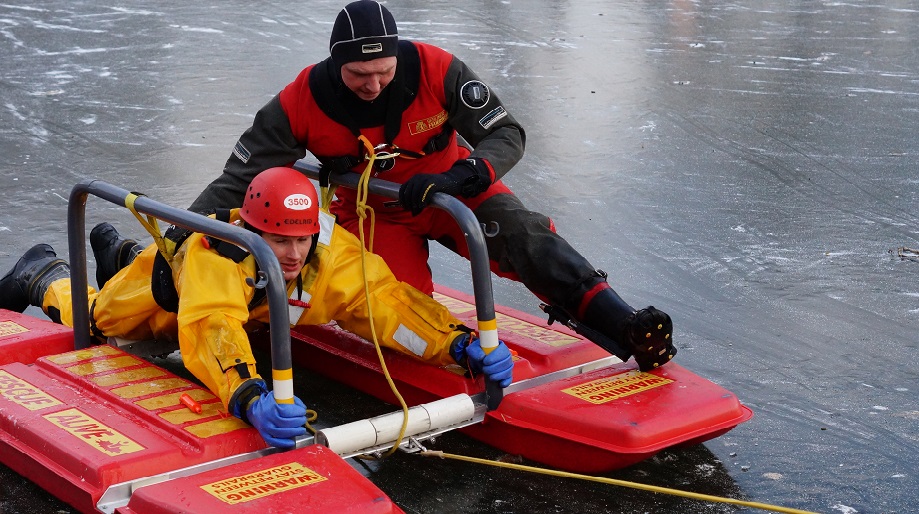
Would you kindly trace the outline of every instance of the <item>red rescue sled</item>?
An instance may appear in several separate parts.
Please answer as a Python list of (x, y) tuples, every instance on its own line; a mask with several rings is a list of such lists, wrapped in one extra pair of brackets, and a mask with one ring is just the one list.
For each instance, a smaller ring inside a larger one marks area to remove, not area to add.
[[(410, 404), (447, 398), (457, 394), (483, 395), (490, 409), (481, 422), (461, 428), (467, 434), (500, 449), (557, 468), (584, 473), (605, 472), (641, 461), (668, 447), (693, 445), (720, 435), (752, 417), (752, 410), (742, 405), (734, 394), (672, 362), (650, 372), (641, 372), (632, 361), (626, 364), (566, 327), (514, 310), (494, 305), (484, 232), (474, 214), (455, 198), (436, 193), (432, 205), (450, 214), (463, 231), (470, 257), (473, 296), (442, 287), (436, 288), (435, 297), (469, 327), (478, 328), (483, 338), (497, 326), (498, 337), (516, 354), (513, 385), (503, 391), (494, 391), (494, 385), (466, 379), (460, 366), (444, 369), (427, 366), (405, 356), (387, 352), (387, 367), (401, 395)], [(333, 326), (293, 328), (291, 351), (293, 362), (390, 402), (396, 401), (384, 376), (373, 345)], [(369, 193), (396, 199), (401, 185), (374, 178), (367, 183)], [(315, 179), (320, 179), (320, 166), (302, 158), (293, 167)], [(357, 174), (334, 175), (326, 179), (344, 187), (359, 188)]]
[[(515, 353), (514, 383), (506, 390), (498, 408), (487, 413), (483, 422), (460, 429), (465, 433), (496, 448), (557, 468), (580, 473), (602, 473), (627, 466), (648, 458), (668, 447), (693, 445), (718, 436), (752, 417), (752, 410), (741, 404), (734, 394), (673, 362), (650, 372), (640, 372), (633, 361), (624, 363), (562, 325), (547, 326), (544, 320), (510, 308), (496, 307), (499, 336)], [(347, 384), (387, 402), (397, 402), (383, 374), (373, 344), (333, 326), (292, 328), (292, 356), (295, 364)], [(387, 368), (407, 404), (423, 403), (461, 393), (473, 396), (484, 392), (483, 380), (470, 381), (459, 366), (436, 368), (385, 349)], [(434, 296), (467, 325), (476, 326), (476, 312), (472, 296), (439, 286)]]
[[(255, 513), (288, 511), (291, 505), (302, 506), (302, 511), (336, 513), (349, 511), (379, 513), (402, 512), (385, 494), (335, 453), (317, 444), (282, 453), (266, 447), (257, 431), (234, 417), (227, 416), (217, 398), (206, 389), (112, 346), (95, 346), (75, 351), (71, 329), (19, 313), (0, 310), (0, 461), (80, 511), (90, 513), (153, 514), (183, 512)], [(192, 396), (202, 407), (202, 413), (193, 412), (180, 402), (181, 394)]]
[[(387, 496), (327, 447), (312, 444), (313, 438), (300, 439), (296, 450), (281, 452), (266, 446), (256, 430), (224, 412), (222, 404), (210, 391), (128, 352), (151, 355), (158, 342), (127, 342), (122, 346), (92, 346), (88, 330), (76, 331), (26, 315), (0, 310), (0, 461), (82, 512), (134, 514), (289, 511), (291, 504), (306, 512), (402, 512)], [(672, 362), (647, 374), (617, 359), (562, 325), (547, 326), (543, 320), (512, 309), (494, 308), (482, 235), (470, 211), (451, 210), (472, 241), (474, 297), (441, 287), (435, 296), (467, 325), (496, 332), (515, 353), (514, 383), (503, 391), (468, 378), (459, 366), (440, 368), (385, 350), (387, 367), (401, 395), (414, 410), (413, 433), (421, 440), (454, 428), (500, 449), (557, 468), (579, 472), (605, 472), (641, 461), (668, 447), (696, 444), (724, 433), (753, 415), (732, 393)], [(260, 264), (272, 314), (269, 336), (252, 340), (271, 349), (272, 376), (287, 377), (293, 362), (395, 404), (372, 344), (332, 325), (293, 328), (289, 346), (286, 301), (280, 268), (264, 241), (253, 233), (171, 207), (104, 183), (92, 181), (76, 185), (71, 194), (68, 225), (75, 327), (89, 327), (86, 291), (84, 204), (89, 193), (144, 214), (212, 234), (250, 249)], [(320, 432), (316, 437), (340, 454), (358, 455), (396, 442), (378, 439), (384, 428), (400, 424), (390, 415)], [(202, 407), (191, 410), (180, 400), (186, 394)], [(448, 209), (453, 198), (435, 196), (435, 204)], [(394, 184), (374, 184), (392, 197)], [(360, 446), (366, 440), (374, 439), (375, 446)]]

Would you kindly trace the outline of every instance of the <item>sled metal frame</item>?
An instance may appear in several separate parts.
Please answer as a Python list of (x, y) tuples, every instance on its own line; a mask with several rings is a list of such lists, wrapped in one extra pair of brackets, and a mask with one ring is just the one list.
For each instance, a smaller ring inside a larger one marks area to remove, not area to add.
[[(484, 231), (476, 217), (468, 207), (455, 197), (442, 193), (435, 193), (433, 197), (432, 205), (445, 211), (452, 216), (463, 231), (469, 252), (476, 311), (478, 320), (495, 320), (494, 301), (489, 260), (485, 244)], [(400, 184), (372, 177), (368, 183), (369, 193), (398, 200)], [(356, 173), (336, 174), (332, 173), (329, 178), (330, 183), (354, 189), (358, 188), (359, 177)], [(320, 174), (319, 164), (301, 159), (294, 163), (293, 168), (318, 181)]]
[[(256, 233), (190, 211), (173, 207), (99, 180), (80, 182), (72, 189), (68, 204), (68, 242), (70, 258), (75, 349), (83, 349), (91, 345), (86, 244), (85, 207), (89, 194), (129, 209), (128, 199), (133, 199), (133, 210), (186, 229), (210, 235), (235, 244), (251, 252), (264, 274), (256, 287), (267, 287), (272, 369), (291, 369), (290, 328), (285, 285), (279, 263), (267, 243)], [(433, 198), (432, 205), (448, 212), (463, 230), (469, 250), (477, 320), (492, 320), (496, 318), (490, 270), (483, 230), (471, 210), (454, 197), (437, 192)], [(120, 506), (126, 505), (134, 491), (144, 486), (183, 477), (269, 455), (276, 452), (276, 447), (229, 457), (183, 469), (112, 485), (103, 495), (96, 507), (109, 514)], [(476, 408), (474, 418), (458, 424), (415, 435), (400, 442), (412, 448), (420, 441), (431, 439), (443, 433), (481, 422), (487, 410), (496, 409), (503, 396), (503, 390), (495, 383), (486, 380), (486, 392), (473, 397)], [(392, 198), (398, 198), (399, 184), (375, 179), (370, 181), (369, 188), (371, 193)], [(319, 166), (302, 160), (292, 167), (318, 181)], [(357, 188), (357, 175), (333, 176), (333, 184)], [(347, 458), (363, 454), (380, 452), (394, 446), (393, 442), (342, 455)], [(296, 447), (301, 448), (314, 443), (313, 436), (297, 438)]]
[[(102, 495), (96, 505), (97, 509), (106, 514), (113, 514), (118, 508), (128, 505), (133, 493), (142, 487), (186, 477), (268, 456), (285, 450), (273, 447), (263, 449), (231, 456), (175, 470), (111, 485)], [(408, 453), (416, 453), (424, 450), (421, 441), (432, 441), (438, 436), (444, 433), (482, 422), (485, 416), (486, 410), (484, 393), (471, 397), (475, 407), (474, 414), (470, 419), (447, 426), (439, 427), (411, 436), (404, 437), (400, 443), (399, 450)], [(397, 441), (392, 441), (382, 444), (341, 454), (339, 456), (345, 459), (369, 454), (378, 457), (395, 445)], [(315, 444), (315, 436), (307, 434), (296, 439), (295, 449), (299, 449)]]
[[(496, 316), (489, 259), (485, 242), (484, 229), (470, 209), (455, 197), (439, 192), (432, 196), (432, 206), (446, 211), (456, 222), (463, 231), (469, 253), (473, 290), (477, 320), (495, 320)], [(368, 182), (368, 191), (373, 194), (393, 199), (399, 198), (400, 184), (372, 177)], [(498, 384), (487, 380), (485, 392), (489, 411), (497, 408), (503, 398), (504, 392)], [(354, 173), (337, 174), (333, 173), (328, 177), (329, 183), (357, 190), (360, 176)], [(320, 181), (320, 165), (305, 159), (300, 159), (292, 167), (314, 180)]]
[(78, 183), (71, 192), (68, 204), (68, 238), (73, 306), (73, 321), (75, 349), (84, 349), (91, 345), (88, 293), (85, 214), (85, 206), (89, 194), (129, 209), (128, 199), (133, 198), (133, 209), (138, 213), (153, 216), (158, 219), (200, 233), (204, 233), (235, 244), (247, 250), (254, 256), (263, 275), (256, 287), (267, 287), (272, 366), (273, 370), (288, 370), (292, 368), (290, 344), (290, 327), (287, 306), (286, 284), (279, 264), (271, 249), (259, 235), (239, 227), (183, 209), (175, 208), (99, 180), (91, 180)]

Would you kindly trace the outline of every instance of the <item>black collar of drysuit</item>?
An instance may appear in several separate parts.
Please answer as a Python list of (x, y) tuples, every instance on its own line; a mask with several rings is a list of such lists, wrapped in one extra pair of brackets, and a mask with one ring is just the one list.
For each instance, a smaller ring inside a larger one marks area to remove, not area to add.
[(400, 130), (402, 112), (409, 106), (416, 96), (420, 80), (420, 57), (414, 44), (408, 41), (400, 41), (395, 76), (377, 99), (369, 102), (359, 98), (343, 84), (340, 75), (340, 69), (335, 66), (330, 57), (317, 64), (311, 72), (309, 78), (310, 89), (320, 109), (330, 118), (338, 123), (347, 127), (355, 136), (359, 136), (359, 129), (384, 125), (386, 142), (391, 144)]

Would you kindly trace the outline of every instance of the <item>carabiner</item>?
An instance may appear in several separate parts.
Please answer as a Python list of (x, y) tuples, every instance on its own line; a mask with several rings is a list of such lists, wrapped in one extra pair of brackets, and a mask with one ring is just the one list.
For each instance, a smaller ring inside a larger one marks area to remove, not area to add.
[(384, 143), (373, 147), (374, 165), (379, 171), (387, 171), (393, 168), (395, 164), (395, 158), (400, 155), (399, 149), (395, 145)]
[(401, 154), (400, 149), (392, 144), (387, 143), (383, 143), (378, 145), (373, 148), (374, 154), (378, 160), (381, 159), (393, 159)]

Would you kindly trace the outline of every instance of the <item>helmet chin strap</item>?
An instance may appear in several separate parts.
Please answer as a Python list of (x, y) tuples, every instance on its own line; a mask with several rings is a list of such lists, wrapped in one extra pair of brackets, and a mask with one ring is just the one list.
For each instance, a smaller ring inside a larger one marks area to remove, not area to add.
[(242, 220), (242, 228), (243, 228), (258, 235), (262, 235), (263, 231), (251, 225), (247, 222), (244, 220)]

